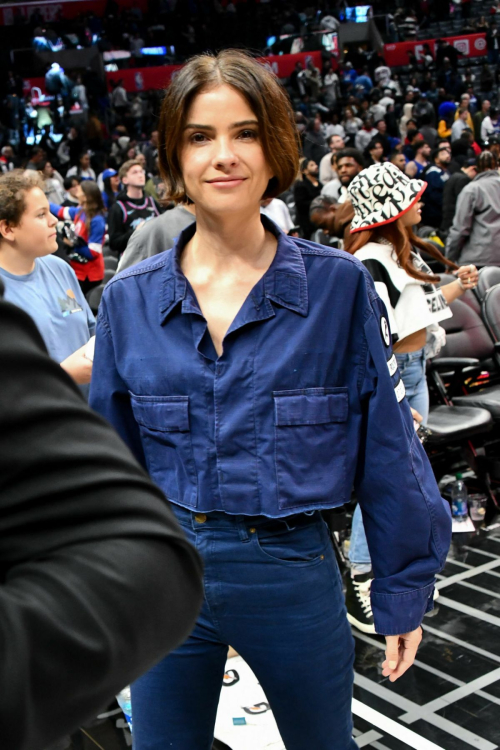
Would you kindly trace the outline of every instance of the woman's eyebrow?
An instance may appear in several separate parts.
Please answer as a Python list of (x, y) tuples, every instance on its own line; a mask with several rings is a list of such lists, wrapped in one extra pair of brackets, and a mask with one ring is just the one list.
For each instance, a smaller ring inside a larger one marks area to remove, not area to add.
[[(184, 130), (192, 129), (212, 131), (216, 131), (213, 125), (207, 125), (192, 123), (188, 123), (184, 128)], [(234, 129), (240, 127), (252, 125), (254, 126), (258, 125), (258, 121), (254, 119), (250, 119), (230, 124), (230, 129)]]

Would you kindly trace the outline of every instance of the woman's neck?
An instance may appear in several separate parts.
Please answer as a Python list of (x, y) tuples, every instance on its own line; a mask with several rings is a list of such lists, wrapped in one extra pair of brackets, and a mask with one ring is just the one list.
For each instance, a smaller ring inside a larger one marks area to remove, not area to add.
[(277, 245), (277, 239), (271, 233), (266, 231), (262, 223), (260, 212), (244, 217), (240, 215), (221, 218), (208, 215), (197, 207), (196, 216), (196, 232), (192, 239), (186, 246), (182, 263), (183, 267), (188, 263), (196, 262), (199, 266), (209, 266), (213, 269), (224, 269), (237, 263), (241, 263), (257, 267), (269, 265), (269, 256), (274, 257)]
[(25, 256), (15, 248), (14, 248), (4, 243), (0, 243), (0, 267), (9, 273), (20, 276), (31, 273), (35, 267), (35, 260), (31, 257)]

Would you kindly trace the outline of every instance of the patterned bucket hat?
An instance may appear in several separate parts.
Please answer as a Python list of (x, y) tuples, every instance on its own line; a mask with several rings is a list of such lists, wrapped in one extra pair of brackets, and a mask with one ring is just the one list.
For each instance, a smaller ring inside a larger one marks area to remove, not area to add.
[(427, 187), (427, 183), (417, 179), (410, 179), (398, 168), (390, 162), (375, 164), (363, 170), (355, 177), (347, 188), (355, 215), (352, 221), (350, 233), (369, 229), (395, 221), (413, 206), (419, 199)]

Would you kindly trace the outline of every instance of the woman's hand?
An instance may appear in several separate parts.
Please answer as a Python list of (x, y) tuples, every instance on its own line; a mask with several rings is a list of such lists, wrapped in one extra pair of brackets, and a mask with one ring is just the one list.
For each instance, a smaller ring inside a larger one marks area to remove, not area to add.
[(393, 636), (386, 636), (386, 658), (382, 665), (382, 673), (384, 677), (388, 676), (390, 681), (394, 682), (405, 673), (414, 662), (417, 650), (422, 638), (422, 629), (420, 627), (409, 633)]
[(411, 407), (410, 408), (411, 412), (414, 420), (415, 421), (420, 425), (423, 421), (423, 417), (418, 411)]
[(60, 363), (61, 367), (70, 375), (77, 384), (81, 385), (90, 383), (92, 372), (92, 361), (85, 357), (86, 344)]
[(416, 410), (411, 407), (410, 408), (413, 418), (415, 431), (419, 431), (418, 430), (423, 421), (423, 416)]
[(462, 286), (462, 293), (468, 289), (472, 289), (476, 287), (478, 282), (479, 277), (479, 273), (476, 267), (473, 264), (459, 267), (455, 274), (461, 282)]
[(473, 264), (465, 266), (462, 266), (452, 273), (458, 277), (456, 281), (446, 284), (440, 288), (446, 300), (449, 304), (460, 297), (469, 289), (473, 289), (477, 286), (479, 275), (477, 268)]

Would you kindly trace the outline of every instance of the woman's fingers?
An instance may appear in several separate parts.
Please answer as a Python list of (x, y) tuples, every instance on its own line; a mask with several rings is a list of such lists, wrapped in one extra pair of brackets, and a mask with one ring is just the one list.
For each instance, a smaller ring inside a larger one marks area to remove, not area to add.
[(467, 278), (478, 277), (478, 270), (474, 265), (470, 264), (468, 265), (459, 267), (455, 274), (460, 278)]
[(382, 672), (383, 676), (388, 677), (391, 682), (395, 681), (405, 673), (413, 663), (420, 643), (422, 638), (422, 631), (420, 627), (417, 630), (397, 636), (386, 636), (386, 659), (382, 665), (383, 670)]
[(418, 411), (411, 407), (410, 407), (413, 418), (418, 422), (421, 423), (423, 422), (423, 417)]
[(386, 658), (382, 665), (383, 669), (383, 675), (387, 676), (393, 673), (397, 668), (399, 661), (399, 642), (400, 636), (396, 635), (397, 636), (386, 636)]
[(461, 280), (463, 287), (468, 288), (472, 288), (476, 286), (478, 282), (479, 277), (479, 273), (477, 269), (473, 264), (468, 264), (470, 265), (462, 266), (454, 272), (457, 277)]

